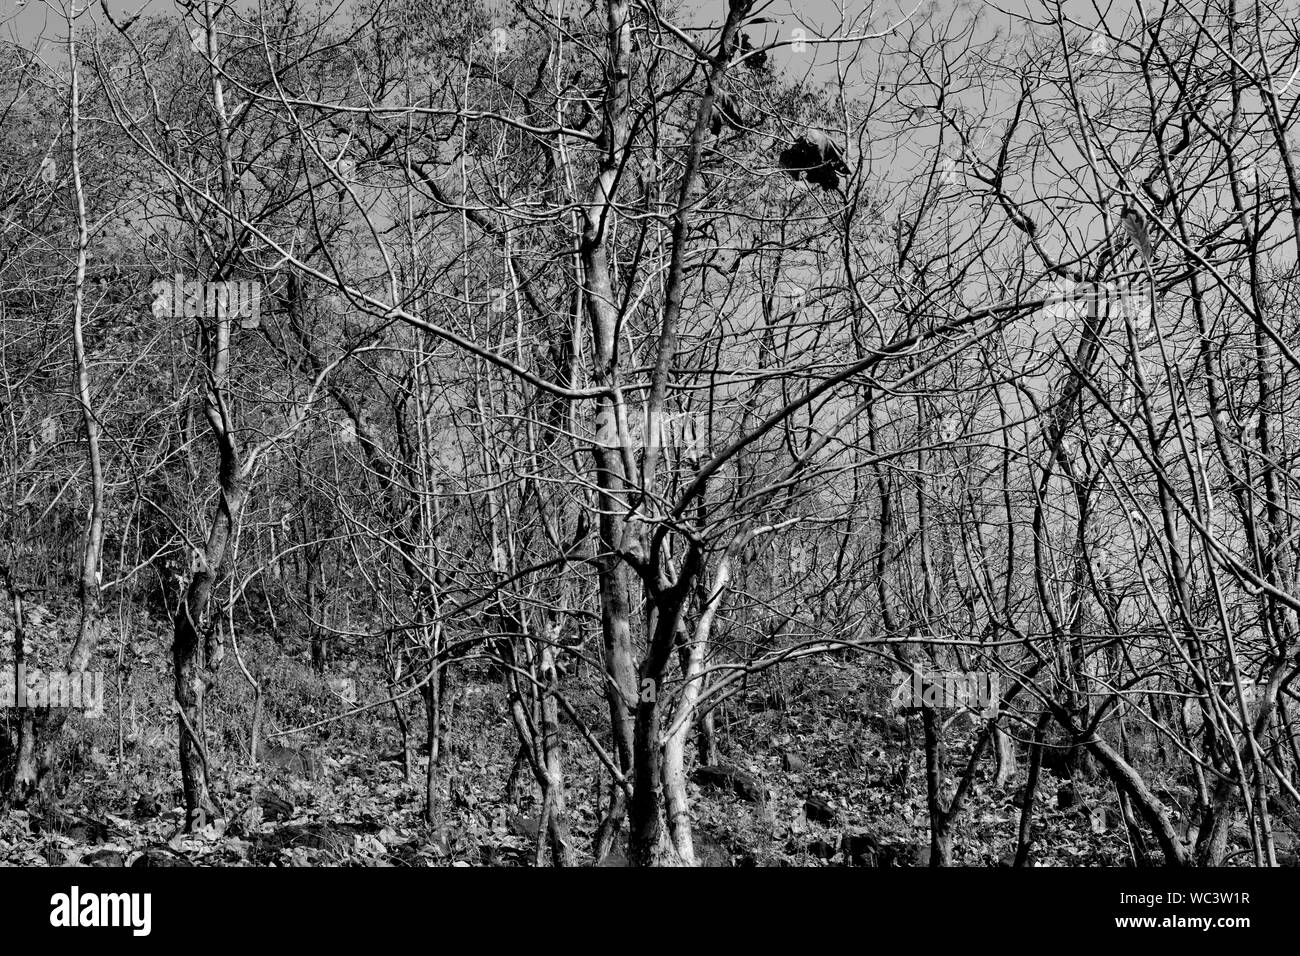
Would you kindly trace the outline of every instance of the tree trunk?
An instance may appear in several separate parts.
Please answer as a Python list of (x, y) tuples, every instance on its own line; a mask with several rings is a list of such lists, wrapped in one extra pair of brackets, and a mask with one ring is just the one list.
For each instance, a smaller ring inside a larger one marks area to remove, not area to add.
[(540, 649), (540, 675), (546, 688), (542, 703), (543, 735), (542, 747), (545, 764), (545, 789), (549, 811), (547, 823), (553, 863), (556, 867), (569, 867), (573, 865), (573, 847), (567, 822), (562, 740), (556, 698), (558, 679), (554, 661), (554, 649), (551, 640), (559, 631), (554, 627)]
[(996, 759), (996, 771), (994, 783), (994, 787), (999, 788), (1005, 787), (1013, 778), (1017, 770), (1017, 764), (1013, 739), (995, 722), (991, 727), (995, 749)]
[[(14, 772), (10, 782), (9, 799), (14, 806), (21, 807), (35, 794), (38, 782), (38, 770), (36, 758), (34, 714), (30, 708), (21, 707), (19, 713)], [(4, 571), (6, 588), (9, 592), (14, 623), (13, 640), (16, 687), (22, 687), (25, 680), (25, 650), (26, 634), (23, 596), (6, 567)]]

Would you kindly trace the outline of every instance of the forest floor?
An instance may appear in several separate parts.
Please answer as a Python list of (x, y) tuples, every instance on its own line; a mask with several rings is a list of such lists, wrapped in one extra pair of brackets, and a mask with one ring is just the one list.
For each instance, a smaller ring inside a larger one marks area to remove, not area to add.
[[(267, 733), (334, 718), (310, 734), (276, 740), (311, 758), (253, 764), (248, 755), (252, 693), (233, 660), (227, 662), (219, 689), (209, 699), (208, 738), (221, 817), (198, 832), (185, 835), (164, 626), (145, 623), (122, 648), (123, 691), (108, 674), (104, 719), (70, 721), (54, 782), (60, 797), (0, 812), (0, 863), (13, 865), (412, 866), (531, 865), (536, 852), (538, 795), (526, 768), (506, 792), (519, 744), (509, 723), (505, 688), (477, 664), (455, 668), (454, 705), (439, 779), (441, 826), (423, 823), (425, 758), (414, 745), (424, 735), (420, 708), (413, 705), (412, 766), (405, 774), (392, 706), (340, 718), (350, 708), (291, 648), (250, 640), (240, 643), (245, 660), (278, 660), (262, 673)], [(690, 786), (697, 856), (703, 864), (728, 866), (925, 865), (930, 855), (920, 720), (890, 712), (891, 672), (856, 659), (801, 664), (755, 684), (717, 714), (718, 767), (693, 770)], [(1113, 788), (1104, 778), (1064, 780), (1044, 768), (1038, 789), (1031, 866), (1131, 865), (1131, 852)], [(1005, 867), (1014, 857), (1027, 762), (1019, 747), (1018, 771), (1005, 787), (995, 787), (993, 761), (985, 759), (953, 837), (955, 864)], [(565, 766), (570, 828), (579, 864), (592, 864), (591, 849), (609, 782), (573, 728), (567, 728)], [(563, 687), (588, 725), (600, 726), (604, 706), (594, 674), (568, 676)], [(973, 720), (956, 716), (945, 731), (950, 775), (964, 769), (978, 729)], [(1186, 814), (1194, 798), (1187, 780), (1145, 767), (1161, 798)], [(352, 669), (361, 704), (387, 696), (379, 674)], [(58, 613), (35, 611), (34, 652), (59, 629)], [(1278, 819), (1275, 836), (1281, 858), (1296, 865), (1296, 832)], [(1236, 826), (1231, 840), (1245, 847), (1245, 829)]]

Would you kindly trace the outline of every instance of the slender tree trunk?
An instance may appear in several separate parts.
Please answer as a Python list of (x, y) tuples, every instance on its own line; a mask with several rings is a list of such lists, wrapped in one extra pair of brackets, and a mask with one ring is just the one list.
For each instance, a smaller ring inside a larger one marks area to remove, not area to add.
[(428, 752), (425, 781), (425, 820), (431, 827), (440, 824), (439, 815), (438, 770), (441, 759), (441, 725), (442, 709), (440, 680), (442, 667), (436, 660), (431, 665), (432, 671), (427, 682), (422, 689), (426, 712), (426, 741)]
[(1042, 761), (1044, 735), (1050, 720), (1050, 714), (1044, 713), (1036, 725), (1030, 747), (1030, 758), (1026, 784), (1023, 794), (1023, 804), (1019, 824), (1016, 851), (1013, 866), (1018, 868), (1026, 866), (1033, 843), (1032, 824)]
[[(569, 867), (574, 863), (572, 842), (567, 821), (562, 739), (558, 712), (559, 708), (555, 695), (558, 690), (558, 677), (555, 666), (553, 645), (547, 640), (540, 649), (540, 676), (546, 688), (542, 702), (542, 748), (545, 765), (545, 790), (549, 812), (546, 824), (551, 846), (553, 864), (558, 867)], [(539, 841), (543, 837), (539, 830)]]
[[(9, 801), (20, 808), (36, 793), (38, 781), (38, 769), (36, 757), (35, 724), (33, 710), (23, 706), (19, 711), (14, 773), (10, 782)], [(26, 641), (25, 611), (22, 591), (5, 568), (5, 584), (9, 594), (14, 625), (13, 634), (13, 644), (15, 679), (18, 686), (22, 686), (25, 679), (26, 665), (25, 645)]]

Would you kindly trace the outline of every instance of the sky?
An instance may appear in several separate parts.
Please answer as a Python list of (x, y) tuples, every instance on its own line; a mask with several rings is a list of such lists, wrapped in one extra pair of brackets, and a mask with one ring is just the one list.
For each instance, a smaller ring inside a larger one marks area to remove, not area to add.
[[(845, 20), (855, 21), (865, 17), (873, 26), (900, 19), (907, 12), (916, 17), (947, 17), (956, 5), (950, 0), (881, 0), (875, 3), (857, 0), (758, 0), (756, 14), (780, 21), (764, 29), (829, 28)], [(41, 36), (56, 43), (64, 35), (64, 10), (69, 0), (0, 0), (0, 37), (27, 46)], [(139, 13), (180, 16), (183, 6), (175, 0), (104, 0), (115, 19), (121, 20)], [(986, 20), (981, 30), (991, 31), (995, 26), (1013, 24), (1013, 16), (1041, 6), (1038, 0), (979, 0), (985, 8)], [(691, 25), (702, 27), (720, 22), (726, 11), (725, 0), (686, 0)], [(1095, 22), (1097, 16), (1092, 0), (1067, 0), (1063, 5), (1068, 13), (1085, 22)], [(93, 21), (102, 22), (101, 0), (79, 0), (77, 6)], [(1127, 15), (1137, 0), (1122, 0), (1109, 5), (1113, 15)], [(351, 0), (334, 0), (346, 8)], [(508, 0), (500, 0), (502, 6), (509, 8)]]
[[(865, 37), (909, 21), (911, 26), (948, 23), (954, 16), (969, 19), (973, 10), (981, 16), (969, 30), (949, 29), (949, 34), (976, 44), (995, 35), (1009, 36), (1026, 35), (1031, 31), (1022, 18), (1027, 15), (1042, 22), (1051, 0), (756, 0), (751, 19), (765, 21), (746, 28), (756, 46), (787, 41), (769, 52), (769, 64), (780, 76), (831, 85), (840, 75), (835, 63), (857, 57), (857, 68), (847, 72), (843, 89), (850, 99), (868, 92), (875, 80), (873, 51), (887, 41), (869, 39), (864, 45), (816, 43), (818, 37)], [(116, 21), (122, 22), (138, 14), (167, 16), (178, 20), (184, 16), (185, 4), (176, 0), (0, 0), (0, 43), (7, 41), (36, 52), (55, 71), (64, 63), (65, 8), (74, 1), (83, 12), (79, 18), (80, 30), (108, 29), (100, 7), (105, 3)], [(1066, 16), (1085, 24), (1095, 24), (1099, 7), (1115, 25), (1131, 18), (1138, 4), (1175, 4), (1184, 0), (1060, 0)], [(713, 34), (726, 16), (728, 0), (680, 0), (684, 10), (671, 19), (687, 33)], [(358, 0), (298, 0), (303, 7), (343, 11), (335, 22), (346, 22), (348, 9)], [(506, 16), (516, 4), (510, 0), (483, 0)], [(556, 7), (572, 5), (588, 8), (601, 0), (553, 0)], [(254, 9), (258, 0), (232, 0), (235, 8)], [(411, 0), (419, 4), (460, 4), (463, 0)], [(811, 40), (803, 49), (791, 42), (804, 36)]]
[[(811, 41), (820, 35), (843, 35), (844, 23), (855, 37), (873, 33), (910, 16), (912, 23), (947, 23), (959, 6), (958, 0), (757, 0), (753, 15), (770, 21), (747, 29), (756, 44), (794, 38), (796, 29), (803, 29)], [(0, 0), (0, 43), (7, 39), (30, 49), (40, 36), (48, 43), (39, 54), (58, 70), (63, 62), (62, 38), (66, 32), (62, 11), (69, 0)], [(965, 7), (982, 14), (967, 36), (956, 30), (958, 36), (976, 44), (996, 33), (1029, 41), (1030, 28), (1022, 18), (1028, 16), (1042, 24), (1054, 0), (969, 0)], [(1186, 1), (1200, 6), (1205, 0), (1061, 0), (1062, 13), (1087, 28), (1102, 15), (1115, 27), (1132, 20), (1142, 4), (1149, 12)], [(836, 75), (830, 67), (837, 55), (848, 53), (848, 48), (812, 43), (806, 52), (787, 45), (769, 55), (773, 69), (791, 78), (807, 71), (815, 81), (829, 81)], [(118, 21), (143, 13), (181, 18), (186, 7), (177, 0), (78, 0), (84, 12), (85, 29), (104, 24), (100, 4), (105, 3)], [(891, 170), (906, 177), (915, 164), (929, 162), (938, 148), (938, 123), (912, 128), (906, 155), (891, 156), (874, 174), (887, 176)], [(704, 31), (719, 24), (726, 13), (727, 0), (683, 0), (684, 12), (673, 18), (683, 29)], [(876, 64), (870, 51), (883, 41), (869, 40), (861, 61), (863, 73), (849, 79), (848, 95), (860, 93), (859, 85), (880, 82), (870, 75)], [(968, 91), (975, 112), (988, 111), (995, 115), (997, 92), (984, 85)], [(321, 0), (325, 10), (338, 5), (345, 11), (357, 0)], [(512, 0), (486, 0), (507, 11), (514, 6)], [(554, 0), (558, 3), (587, 5), (600, 0)], [(413, 0), (427, 4), (458, 3), (462, 0)], [(250, 8), (253, 0), (234, 0), (237, 7)], [(314, 6), (319, 0), (299, 0), (305, 6)], [(1298, 0), (1278, 0), (1291, 6)]]

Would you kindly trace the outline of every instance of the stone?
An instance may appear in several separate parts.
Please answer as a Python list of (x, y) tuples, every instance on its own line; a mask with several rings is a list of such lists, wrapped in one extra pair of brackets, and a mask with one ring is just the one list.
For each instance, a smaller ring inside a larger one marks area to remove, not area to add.
[(317, 823), (301, 825), (284, 825), (267, 834), (261, 835), (255, 842), (256, 858), (254, 862), (263, 863), (275, 859), (282, 850), (298, 849), (327, 854), (337, 862), (354, 849), (355, 837), (361, 828), (348, 824), (329, 825)]
[(81, 865), (96, 867), (125, 867), (125, 857), (121, 851), (106, 849), (86, 854), (80, 860)]
[(819, 859), (828, 860), (834, 857), (838, 851), (832, 844), (825, 840), (819, 838), (809, 843), (807, 847), (807, 852), (812, 856)]
[(879, 865), (879, 852), (880, 846), (873, 834), (863, 832), (853, 833), (847, 832), (841, 835), (841, 851), (844, 855), (845, 863), (849, 865), (873, 867)]
[(925, 845), (906, 843), (881, 844), (878, 851), (878, 865), (883, 868), (911, 868), (928, 866), (930, 857), (930, 847)]
[(806, 817), (809, 821), (823, 824), (832, 827), (838, 821), (839, 815), (838, 810), (828, 801), (820, 797), (810, 796), (805, 802), (804, 808)]
[(134, 868), (161, 867), (193, 867), (193, 863), (187, 858), (176, 851), (164, 846), (153, 846), (145, 849), (130, 866)]
[(261, 809), (264, 820), (270, 822), (280, 822), (290, 819), (294, 812), (294, 805), (288, 800), (272, 791), (263, 791), (258, 794), (256, 802)]
[(744, 800), (761, 804), (765, 799), (764, 790), (757, 779), (739, 768), (723, 765), (698, 767), (693, 776), (694, 781), (702, 786), (709, 786), (733, 792)]

